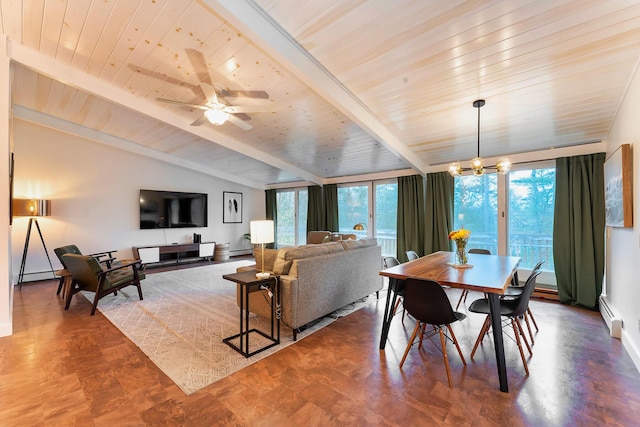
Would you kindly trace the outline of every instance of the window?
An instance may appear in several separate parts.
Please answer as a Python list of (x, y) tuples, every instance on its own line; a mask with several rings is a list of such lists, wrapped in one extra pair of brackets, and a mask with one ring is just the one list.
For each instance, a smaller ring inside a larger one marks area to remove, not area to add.
[(467, 247), (487, 249), (493, 254), (498, 254), (498, 211), (497, 174), (486, 174), (479, 177), (473, 176), (463, 176), (456, 178), (454, 194), (454, 230), (463, 227), (472, 231)]
[(306, 189), (300, 189), (298, 190), (289, 190), (277, 192), (276, 196), (277, 210), (276, 243), (278, 247), (302, 245), (306, 243), (306, 226), (308, 198), (308, 193)]
[[(353, 227), (359, 223), (363, 223), (368, 230), (369, 226), (369, 185), (351, 185), (349, 186), (342, 186), (338, 187), (338, 206), (339, 232), (347, 234), (354, 233)], [(368, 235), (366, 231), (360, 231), (361, 237)]]
[(279, 192), (276, 194), (277, 206), (277, 214), (276, 231), (277, 247), (288, 246), (295, 246), (295, 191), (287, 191), (285, 192)]
[[(359, 239), (368, 236), (375, 236), (382, 249), (382, 256), (396, 256), (397, 249), (397, 181), (383, 181), (352, 185), (345, 185), (338, 187), (338, 202), (339, 232), (347, 234), (356, 234)], [(359, 223), (364, 224), (365, 230), (354, 230), (353, 227)]]
[(521, 257), (519, 269), (523, 269), (521, 277), (526, 278), (531, 268), (540, 260), (544, 260), (543, 273), (538, 279), (538, 283), (555, 286), (552, 242), (555, 190), (555, 168), (547, 164), (542, 164), (535, 168), (518, 168), (503, 177), (495, 174), (486, 174), (480, 177), (470, 176), (463, 176), (455, 178), (454, 203), (454, 229), (463, 227), (472, 231), (467, 248), (486, 248), (494, 254), (505, 254)]
[(397, 252), (397, 213), (398, 187), (397, 182), (388, 182), (386, 183), (376, 183), (374, 203), (375, 207), (375, 235), (379, 244), (382, 248), (382, 256), (396, 256)]
[(533, 268), (538, 261), (545, 259), (544, 270), (554, 271), (552, 243), (553, 239), (553, 228), (555, 193), (555, 168), (544, 168), (542, 169), (522, 170), (511, 172), (508, 177), (509, 194), (508, 213), (508, 251), (509, 255), (522, 257), (520, 268)]

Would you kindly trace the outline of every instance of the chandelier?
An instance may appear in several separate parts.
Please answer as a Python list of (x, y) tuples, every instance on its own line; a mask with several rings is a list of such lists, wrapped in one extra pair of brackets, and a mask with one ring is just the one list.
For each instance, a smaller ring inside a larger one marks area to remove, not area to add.
[(512, 164), (508, 158), (500, 158), (495, 166), (485, 166), (484, 161), (480, 156), (480, 108), (485, 105), (485, 100), (480, 99), (473, 102), (473, 107), (478, 109), (477, 157), (470, 161), (470, 168), (463, 168), (459, 162), (450, 163), (448, 171), (453, 177), (461, 175), (466, 171), (472, 171), (475, 176), (482, 176), (487, 169), (492, 170), (496, 170), (497, 173), (505, 175), (511, 170)]

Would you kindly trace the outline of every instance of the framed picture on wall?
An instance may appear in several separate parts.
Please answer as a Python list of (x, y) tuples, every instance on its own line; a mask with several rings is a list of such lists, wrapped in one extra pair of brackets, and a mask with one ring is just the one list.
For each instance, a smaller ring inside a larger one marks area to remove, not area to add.
[(632, 200), (632, 191), (631, 156), (629, 144), (623, 144), (606, 160), (604, 165), (605, 185), (605, 202), (606, 226), (617, 227), (633, 227)]
[(242, 214), (243, 194), (238, 192), (223, 192), (223, 223), (242, 223)]

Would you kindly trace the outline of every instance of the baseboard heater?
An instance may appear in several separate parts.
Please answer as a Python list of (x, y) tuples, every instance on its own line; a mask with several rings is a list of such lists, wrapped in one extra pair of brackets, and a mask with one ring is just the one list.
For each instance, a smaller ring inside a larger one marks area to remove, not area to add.
[(610, 331), (610, 335), (617, 339), (621, 338), (622, 319), (614, 314), (612, 309), (609, 306), (604, 296), (599, 296), (599, 308), (602, 316)]

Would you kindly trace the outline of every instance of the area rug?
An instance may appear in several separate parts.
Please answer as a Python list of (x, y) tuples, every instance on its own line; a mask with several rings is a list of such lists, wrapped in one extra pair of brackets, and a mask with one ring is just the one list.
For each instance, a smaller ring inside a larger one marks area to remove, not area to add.
[[(282, 324), (280, 344), (248, 358), (241, 355), (222, 342), (223, 338), (237, 334), (239, 330), (239, 309), (236, 303), (236, 284), (221, 278), (225, 274), (234, 273), (238, 267), (252, 264), (252, 261), (238, 261), (221, 264), (150, 274), (142, 282), (144, 300), (139, 302), (136, 287), (128, 287), (119, 292), (117, 297), (107, 296), (99, 302), (98, 309), (188, 395), (221, 379), (294, 343), (291, 329)], [(343, 316), (348, 315), (376, 299), (371, 297), (326, 316), (298, 334), (300, 340)], [(269, 321), (258, 316), (251, 316), (250, 325), (269, 332)], [(251, 347), (262, 345), (253, 333)], [(87, 292), (85, 296), (92, 302), (94, 294)]]

